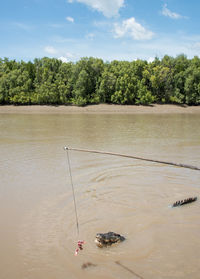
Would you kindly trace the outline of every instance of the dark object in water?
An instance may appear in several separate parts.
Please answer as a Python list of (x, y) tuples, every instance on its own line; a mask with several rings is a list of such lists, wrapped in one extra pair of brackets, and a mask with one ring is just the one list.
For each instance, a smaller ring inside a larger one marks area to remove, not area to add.
[(113, 232), (109, 232), (107, 233), (97, 233), (95, 241), (96, 245), (101, 248), (105, 246), (112, 245), (113, 243), (117, 243), (121, 242), (125, 240), (125, 237), (124, 237), (119, 234)]
[(81, 267), (83, 269), (85, 269), (89, 267), (95, 266), (97, 265), (90, 262), (85, 262), (87, 263), (83, 263)]
[(175, 207), (190, 203), (191, 203), (197, 200), (197, 197), (192, 197), (182, 200), (177, 201), (174, 203), (173, 203), (172, 207)]

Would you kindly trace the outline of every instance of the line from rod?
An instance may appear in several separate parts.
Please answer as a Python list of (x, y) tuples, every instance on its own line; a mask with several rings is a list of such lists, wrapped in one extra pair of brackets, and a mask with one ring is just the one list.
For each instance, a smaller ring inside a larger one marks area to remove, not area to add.
[(73, 196), (74, 205), (76, 220), (77, 231), (77, 235), (79, 235), (79, 226), (78, 217), (76, 203), (75, 194), (73, 182), (71, 168), (70, 160), (69, 155), (69, 149), (65, 147), (64, 149), (67, 151), (67, 155), (68, 163), (70, 178), (72, 190)]

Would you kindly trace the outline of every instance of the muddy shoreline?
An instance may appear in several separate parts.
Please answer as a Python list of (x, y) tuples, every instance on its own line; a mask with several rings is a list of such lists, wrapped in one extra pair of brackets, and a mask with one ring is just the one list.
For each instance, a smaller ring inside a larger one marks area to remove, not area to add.
[(37, 105), (27, 106), (16, 106), (10, 105), (0, 106), (0, 114), (8, 113), (35, 114), (63, 114), (80, 113), (103, 114), (134, 114), (159, 114), (178, 113), (176, 114), (183, 113), (200, 113), (200, 106), (189, 106), (167, 105), (160, 105), (156, 104), (151, 106), (146, 106), (124, 105), (116, 105), (100, 104), (98, 105), (91, 105), (83, 107), (71, 106), (47, 106), (45, 105), (41, 106)]

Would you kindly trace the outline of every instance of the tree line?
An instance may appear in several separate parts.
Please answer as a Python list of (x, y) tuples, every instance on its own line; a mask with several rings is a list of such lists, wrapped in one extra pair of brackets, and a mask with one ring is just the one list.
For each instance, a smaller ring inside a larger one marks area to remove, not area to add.
[(101, 59), (90, 57), (83, 58), (75, 63), (70, 62), (66, 63), (58, 59), (46, 57), (29, 62), (10, 60), (8, 58), (0, 59), (0, 104), (29, 105), (39, 104), (40, 105), (74, 105), (83, 106), (88, 104), (109, 103), (115, 104), (144, 105), (155, 103), (169, 103), (193, 105), (200, 105), (200, 58), (196, 56), (190, 60), (184, 55), (180, 55), (174, 58), (166, 55), (161, 59), (156, 58), (150, 63), (144, 60), (138, 60), (130, 62), (126, 61), (119, 61), (105, 62)]

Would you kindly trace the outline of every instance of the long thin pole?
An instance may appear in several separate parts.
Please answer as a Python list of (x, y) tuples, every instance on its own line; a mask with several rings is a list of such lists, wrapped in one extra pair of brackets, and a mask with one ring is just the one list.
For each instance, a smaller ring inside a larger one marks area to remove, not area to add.
[(171, 165), (179, 167), (186, 168), (194, 170), (196, 170), (200, 171), (200, 168), (195, 166), (185, 164), (170, 162), (158, 160), (145, 158), (139, 157), (136, 156), (123, 154), (110, 152), (94, 150), (85, 149), (75, 148), (71, 148), (65, 147), (65, 149), (70, 150), (83, 152), (94, 153), (103, 154), (107, 155), (118, 156), (122, 157), (135, 159), (140, 160), (151, 162), (159, 163), (162, 164)]
[(70, 160), (69, 155), (69, 149), (65, 147), (64, 149), (67, 150), (67, 154), (68, 164), (70, 177), (72, 190), (73, 196), (74, 206), (76, 219), (77, 231), (77, 235), (79, 235), (79, 226), (78, 217), (76, 203), (75, 194), (73, 182), (71, 168)]

